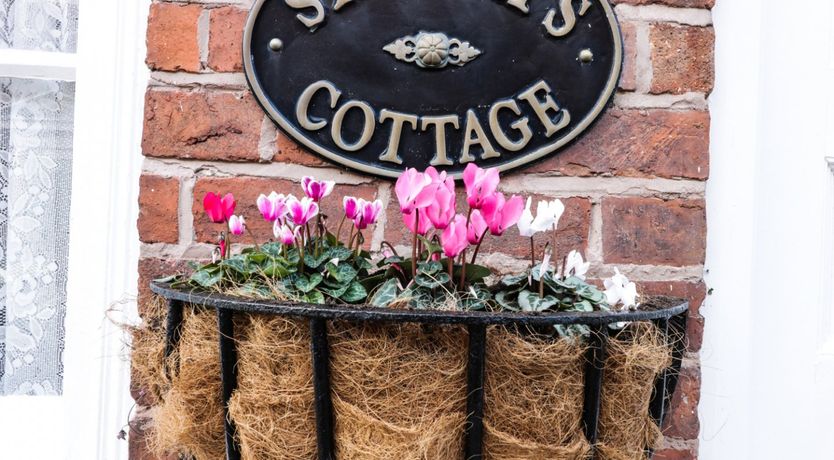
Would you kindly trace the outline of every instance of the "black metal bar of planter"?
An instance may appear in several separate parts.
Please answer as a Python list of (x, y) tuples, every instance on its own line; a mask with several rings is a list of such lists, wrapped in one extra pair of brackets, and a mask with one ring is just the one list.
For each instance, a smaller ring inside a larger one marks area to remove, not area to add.
[[(668, 379), (669, 379), (670, 369), (667, 368), (662, 371), (661, 375), (657, 379), (650, 404), (650, 414), (659, 426), (661, 427), (665, 413), (667, 401), (667, 396), (666, 392)], [(669, 338), (669, 333), (670, 323), (669, 319), (665, 319), (656, 320), (655, 324), (662, 333), (667, 342)]]
[(330, 385), (329, 351), (326, 319), (313, 318), (310, 322), (311, 336), (311, 347), (313, 366), (314, 399), (317, 434), (317, 448), (319, 460), (332, 460), (334, 457), (333, 414)]
[(219, 341), (221, 372), (222, 396), (224, 415), (224, 420), (226, 455), (226, 460), (241, 460), (240, 451), (235, 439), (235, 426), (229, 415), (229, 401), (237, 385), (237, 353), (234, 340), (234, 311), (218, 309), (217, 313), (219, 333)]
[[(667, 343), (672, 343), (672, 361), (671, 366), (662, 372), (656, 383), (650, 404), (650, 414), (659, 427), (663, 428), (663, 423), (677, 384), (686, 348), (686, 342), (685, 337), (688, 312), (684, 312), (669, 318), (655, 321), (656, 326), (663, 332)], [(646, 449), (647, 457), (651, 458), (655, 450), (650, 447)]]
[(451, 311), (441, 312), (430, 310), (391, 309), (346, 305), (321, 305), (298, 303), (279, 303), (272, 301), (246, 299), (205, 292), (199, 292), (192, 289), (176, 289), (165, 283), (152, 283), (152, 291), (169, 299), (174, 299), (189, 303), (243, 312), (331, 320), (344, 320), (358, 322), (372, 321), (379, 322), (405, 322), (427, 324), (451, 324), (516, 325), (536, 328), (544, 326), (582, 324), (590, 326), (596, 326), (621, 322), (647, 321), (670, 317), (686, 310), (689, 306), (685, 301), (670, 303), (668, 298), (649, 299), (642, 308), (635, 311), (611, 312), (600, 311), (588, 312), (523, 313), (519, 312)]
[(465, 434), (465, 460), (481, 460), (483, 453), (483, 423), (484, 401), (484, 382), (486, 351), (486, 325), (469, 325), (468, 330), (469, 338), (467, 380), (468, 391), (467, 398), (467, 426)]
[(598, 430), (600, 415), (605, 362), (607, 355), (608, 325), (592, 326), (586, 358), (583, 415), (583, 419), (586, 438), (591, 445), (593, 458), (597, 458), (596, 446), (598, 439)]
[(172, 377), (172, 369), (169, 368), (170, 363), (168, 358), (170, 358), (177, 347), (180, 340), (184, 313), (184, 305), (182, 301), (170, 298), (168, 300), (168, 307), (166, 327), (166, 340), (164, 353), (165, 363), (165, 372), (168, 377)]

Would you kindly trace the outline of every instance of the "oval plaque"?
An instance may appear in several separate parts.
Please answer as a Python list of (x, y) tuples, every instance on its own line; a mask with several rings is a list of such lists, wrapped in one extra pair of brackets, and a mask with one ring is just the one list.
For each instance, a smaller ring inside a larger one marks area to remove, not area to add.
[(434, 166), (457, 174), (469, 163), (508, 170), (549, 155), (576, 139), (604, 110), (616, 88), (622, 65), (622, 42), (617, 22), (608, 0), (380, 0), (256, 0), (244, 33), (244, 65), (247, 79), (260, 104), (283, 131), (310, 150), (347, 167), (394, 178), (405, 168)]

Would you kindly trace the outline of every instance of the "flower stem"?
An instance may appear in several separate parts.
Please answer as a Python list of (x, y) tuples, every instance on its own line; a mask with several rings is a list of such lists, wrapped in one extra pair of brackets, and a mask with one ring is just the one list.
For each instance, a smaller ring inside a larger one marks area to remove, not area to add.
[(459, 289), (462, 290), (464, 289), (465, 278), (466, 272), (466, 249), (464, 249), (464, 250), (461, 257), (461, 274), (459, 284)]
[(341, 233), (343, 225), (346, 219), (346, 215), (343, 215), (337, 230), (336, 239), (338, 244), (339, 243), (341, 242), (340, 236), (341, 238)]
[(450, 282), (452, 290), (454, 290), (454, 281), (453, 277), (454, 259), (453, 257), (449, 257), (448, 260), (448, 273), (450, 278)]
[(530, 238), (531, 259), (531, 271), (535, 264), (535, 254), (534, 241), (534, 237), (532, 234)]
[(418, 240), (417, 238), (417, 234), (419, 230), (419, 221), (420, 215), (419, 210), (414, 210), (415, 214), (415, 230), (413, 234), (412, 247), (412, 277), (416, 279), (417, 265), (417, 244)]
[(470, 264), (474, 265), (480, 249), (481, 245), (484, 240), (486, 235), (489, 232), (486, 229), (479, 239), (478, 243), (476, 246), (475, 250), (471, 259)]

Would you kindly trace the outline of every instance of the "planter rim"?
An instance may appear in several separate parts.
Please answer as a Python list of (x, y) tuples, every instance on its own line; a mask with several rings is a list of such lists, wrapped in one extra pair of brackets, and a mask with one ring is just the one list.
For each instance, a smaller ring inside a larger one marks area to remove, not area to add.
[(326, 305), (250, 299), (191, 289), (172, 288), (170, 283), (152, 282), (150, 286), (153, 292), (167, 299), (211, 307), (221, 310), (334, 320), (395, 322), (406, 322), (430, 324), (511, 325), (545, 326), (582, 324), (596, 326), (625, 322), (667, 319), (685, 312), (690, 307), (685, 299), (660, 296), (648, 297), (636, 311), (610, 312), (601, 311), (587, 312), (555, 312), (539, 313), (423, 310), (381, 308), (365, 305)]

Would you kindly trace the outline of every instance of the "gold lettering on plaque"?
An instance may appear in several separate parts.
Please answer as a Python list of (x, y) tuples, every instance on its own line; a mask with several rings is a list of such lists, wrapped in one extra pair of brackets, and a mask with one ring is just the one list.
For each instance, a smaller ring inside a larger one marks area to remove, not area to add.
[(322, 23), (325, 18), (325, 10), (320, 0), (285, 0), (287, 5), (294, 9), (298, 9), (315, 8), (315, 15), (311, 16), (300, 13), (296, 15), (296, 18), (309, 28), (313, 28)]
[(406, 122), (411, 126), (412, 131), (416, 130), (418, 126), (418, 116), (383, 109), (380, 113), (379, 123), (383, 123), (388, 120), (392, 120), (391, 132), (387, 149), (384, 154), (378, 158), (382, 161), (386, 161), (398, 164), (402, 164), (402, 160), (399, 156), (398, 153), (403, 127)]
[[(543, 23), (547, 31), (551, 36), (558, 37), (562, 37), (567, 35), (575, 28), (577, 20), (572, 4), (572, 0), (560, 0), (559, 6), (559, 10), (564, 20), (564, 24), (558, 28), (554, 24), (556, 16), (556, 8), (551, 8), (547, 13)], [(591, 5), (590, 0), (583, 0), (578, 14), (583, 17)]]
[[(370, 141), (374, 133), (376, 120), (374, 112), (370, 105), (365, 102), (352, 100), (341, 106), (334, 115), (331, 130), (331, 135), (334, 142), (339, 148), (348, 151), (358, 151), (367, 145)], [(355, 143), (351, 144), (346, 143), (342, 135), (342, 127), (345, 117), (350, 109), (361, 109), (364, 117), (364, 124), (360, 138)]]
[(337, 0), (334, 6), (334, 11), (338, 11), (344, 6), (352, 2), (354, 0)]
[[(551, 137), (553, 134), (567, 126), (570, 122), (570, 114), (568, 110), (560, 108), (551, 95), (552, 91), (550, 87), (544, 80), (541, 80), (520, 94), (518, 98), (525, 101), (529, 104), (545, 127), (547, 137)], [(548, 113), (549, 110), (562, 114), (560, 120), (554, 123), (554, 121)], [(539, 99), (537, 92), (545, 92), (544, 99)]]
[(335, 108), (342, 93), (331, 83), (323, 80), (314, 83), (309, 86), (303, 91), (296, 104), (296, 117), (300, 126), (307, 130), (314, 131), (319, 130), (326, 126), (327, 122), (320, 118), (311, 119), (308, 113), (309, 106), (314, 95), (320, 90), (325, 89), (329, 92), (330, 98), (330, 107)]
[(492, 133), (499, 145), (506, 150), (514, 152), (523, 149), (529, 142), (532, 138), (533, 134), (529, 125), (529, 121), (528, 117), (523, 117), (513, 122), (509, 127), (521, 133), (521, 138), (517, 141), (513, 142), (502, 128), (499, 121), (499, 112), (502, 110), (508, 110), (512, 112), (517, 116), (523, 115), (517, 103), (514, 99), (507, 99), (496, 102), (491, 108), (489, 114), (489, 122)]
[(525, 13), (529, 13), (528, 0), (507, 0), (507, 5), (514, 7)]
[(459, 129), (459, 117), (456, 115), (447, 115), (445, 116), (438, 116), (422, 117), (422, 123), (421, 130), (426, 131), (433, 126), (435, 130), (435, 139), (436, 153), (430, 164), (434, 166), (451, 165), (454, 163), (448, 159), (446, 143), (446, 126), (450, 125), (455, 129)]
[(494, 148), (490, 142), (474, 110), (470, 109), (467, 112), (467, 116), (465, 128), (463, 148), (459, 162), (462, 164), (475, 161), (475, 159), (470, 152), (472, 146), (479, 145), (483, 151), (481, 158), (484, 159), (499, 157), (500, 155)]

